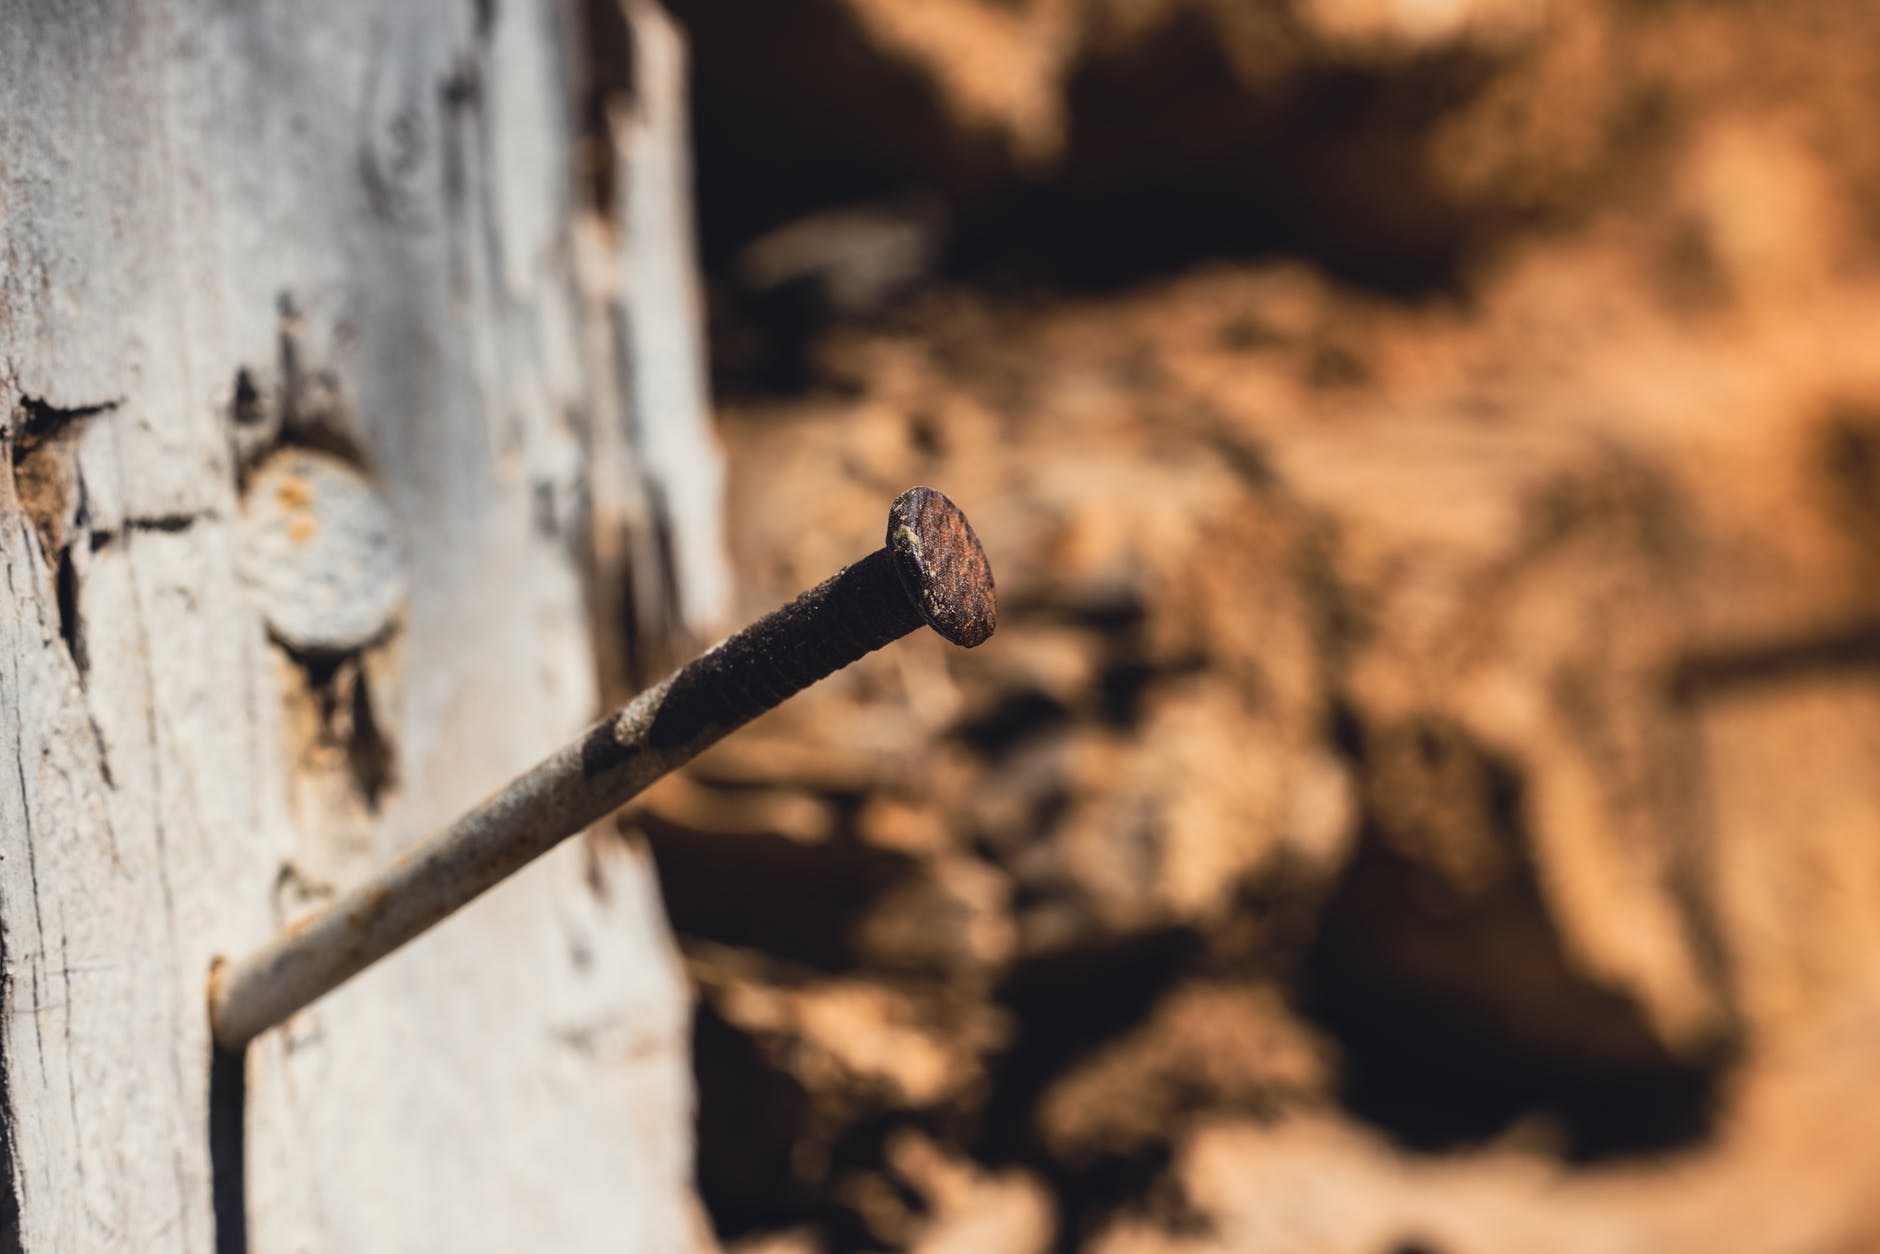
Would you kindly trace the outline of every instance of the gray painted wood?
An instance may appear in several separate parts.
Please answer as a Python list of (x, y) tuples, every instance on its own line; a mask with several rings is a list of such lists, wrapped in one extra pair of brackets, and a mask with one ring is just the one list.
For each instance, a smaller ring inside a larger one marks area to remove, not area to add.
[[(618, 169), (642, 171), (624, 224), (595, 220), (576, 181), (575, 10), (517, 0), (226, 7), (203, 0), (87, 5), (44, 2), (0, 13), (0, 409), (10, 470), (0, 487), (0, 944), (4, 944), (5, 1195), (26, 1250), (205, 1250), (219, 1240), (255, 1250), (679, 1250), (692, 1241), (686, 998), (645, 857), (621, 844), (583, 836), (250, 1049), (244, 1108), (230, 1124), (228, 1070), (219, 1077), (214, 1138), (204, 984), (213, 957), (240, 952), (523, 767), (594, 714), (613, 654), (608, 589), (631, 559), (671, 561), (691, 605), (661, 607), (666, 622), (710, 619), (721, 596), (716, 463), (706, 433), (680, 166), (680, 47), (658, 11), (631, 4), (641, 95), (617, 102)], [(253, 470), (281, 439), (350, 461), (397, 527), (396, 567), (372, 572), (400, 590), (385, 631), (350, 624), (317, 661), (291, 655), (266, 626), (266, 591), (242, 579), (244, 485), (281, 486)], [(630, 388), (676, 370), (690, 385)]]

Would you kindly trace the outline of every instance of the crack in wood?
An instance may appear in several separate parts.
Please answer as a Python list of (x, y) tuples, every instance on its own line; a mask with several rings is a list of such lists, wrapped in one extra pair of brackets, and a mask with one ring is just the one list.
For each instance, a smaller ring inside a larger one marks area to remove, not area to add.
[[(9, 1076), (9, 1052), (0, 1040), (0, 1254), (24, 1254), (22, 1222), (21, 1189)], [(0, 1004), (11, 999), (12, 980), (7, 963), (7, 933), (4, 918), (0, 916)]]
[[(15, 1112), (13, 1107), (10, 1075), (12, 1059), (6, 1036), (0, 1033), (0, 1254), (24, 1254), (22, 1223), (24, 1184), (17, 1149)], [(0, 914), (0, 1000), (11, 1018), (15, 980), (7, 960), (7, 931), (4, 914)], [(25, 788), (24, 754), (20, 751), (16, 765), (19, 776), (22, 825), (31, 846), (31, 810)], [(23, 747), (25, 741), (24, 708), (15, 705), (15, 744)], [(13, 579), (13, 563), (7, 560), (4, 565), (11, 602), (20, 604)], [(19, 662), (16, 657), (11, 678), (13, 690), (19, 691)]]
[(17, 404), (19, 421), (7, 434), (12, 436), (17, 448), (58, 438), (82, 420), (115, 410), (122, 404), (121, 398), (79, 406), (58, 406), (37, 397), (22, 395)]

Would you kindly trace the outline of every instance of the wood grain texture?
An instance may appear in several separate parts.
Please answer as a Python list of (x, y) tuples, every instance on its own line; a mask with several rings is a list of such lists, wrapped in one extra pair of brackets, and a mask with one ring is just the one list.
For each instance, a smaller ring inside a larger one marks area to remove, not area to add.
[[(211, 1068), (203, 985), (214, 956), (241, 952), (578, 730), (599, 704), (605, 534), (689, 573), (642, 587), (710, 593), (722, 581), (714, 523), (718, 471), (704, 429), (703, 388), (667, 392), (655, 412), (621, 382), (641, 376), (621, 292), (684, 294), (685, 274), (634, 275), (649, 255), (688, 257), (683, 177), (635, 190), (661, 212), (600, 220), (575, 176), (578, 9), (518, 0), (228, 8), (201, 0), (152, 0), (142, 5), (24, 5), (0, 29), (0, 412), (11, 471), (0, 482), (0, 888), (5, 1136), (0, 1248), (180, 1250), (675, 1250), (691, 1242), (687, 1001), (645, 857), (613, 842), (577, 840), (249, 1051), (244, 1145), (211, 1147)], [(403, 531), (408, 599), (387, 638), (335, 658), (297, 659), (271, 640), (241, 573), (242, 481), (255, 453), (284, 441), (333, 453), (361, 466)], [(603, 138), (677, 151), (682, 82), (676, 37), (651, 9), (628, 5), (638, 57), (661, 58), (621, 110), (647, 123)], [(660, 334), (673, 361), (698, 354), (695, 311), (682, 307)], [(211, 1196), (232, 1151), (245, 1171), (246, 1208)], [(712, 608), (666, 605), (669, 621)]]

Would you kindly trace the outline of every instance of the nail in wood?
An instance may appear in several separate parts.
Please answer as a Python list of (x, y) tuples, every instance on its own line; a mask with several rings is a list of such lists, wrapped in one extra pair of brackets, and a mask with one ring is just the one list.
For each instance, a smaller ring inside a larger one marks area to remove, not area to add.
[(916, 487), (896, 499), (889, 512), (887, 544), (694, 660), (599, 723), (447, 827), (408, 851), (369, 881), (288, 928), (242, 962), (218, 965), (210, 981), (212, 1031), (219, 1046), (238, 1048), (409, 941), (563, 840), (601, 818), (736, 728), (825, 676), (925, 624), (956, 645), (972, 648), (990, 637), (996, 624), (995, 586), (979, 540), (965, 517), (943, 494)]

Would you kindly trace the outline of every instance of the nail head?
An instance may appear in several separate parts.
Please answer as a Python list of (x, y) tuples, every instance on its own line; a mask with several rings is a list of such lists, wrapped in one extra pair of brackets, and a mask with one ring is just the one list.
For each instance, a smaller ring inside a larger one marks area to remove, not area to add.
[(363, 473), (340, 459), (314, 450), (294, 448), (278, 451), (256, 470), (248, 485), (242, 511), (242, 572), (273, 636), (291, 649), (306, 655), (332, 655), (357, 649), (384, 635), (406, 600), (408, 582), (406, 554), (389, 504)]
[(930, 627), (953, 644), (971, 649), (991, 637), (996, 625), (996, 594), (992, 574), (980, 541), (963, 512), (943, 494), (928, 487), (915, 487), (900, 495), (890, 508), (887, 540), (901, 584)]

